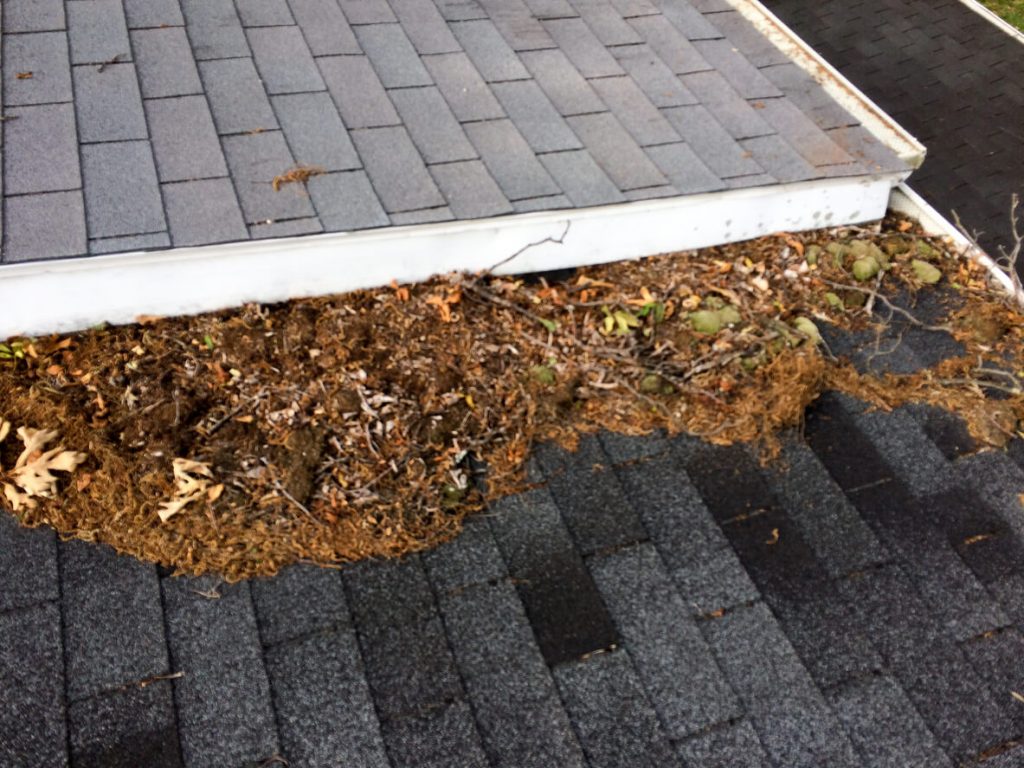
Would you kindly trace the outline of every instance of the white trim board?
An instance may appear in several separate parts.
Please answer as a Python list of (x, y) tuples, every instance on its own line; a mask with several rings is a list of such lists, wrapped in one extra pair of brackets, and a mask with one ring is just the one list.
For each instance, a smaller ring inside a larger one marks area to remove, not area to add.
[(1002, 31), (1018, 40), (1018, 42), (1024, 43), (1024, 33), (997, 14), (976, 0), (959, 0), (971, 10), (984, 18)]
[(529, 248), (495, 272), (519, 273), (601, 263), (736, 242), (780, 231), (795, 231), (882, 219), (892, 188), (906, 173), (811, 181), (572, 210), (550, 211), (479, 220), (195, 247), (0, 266), (0, 338), (78, 330), (102, 323), (132, 323), (140, 314), (166, 316), (200, 313), (253, 302), (266, 303), (382, 286), (393, 281), (419, 281), (444, 272), (485, 270), (530, 244), (564, 235), (561, 244), (546, 242)]
[(797, 65), (803, 69), (820, 84), (829, 95), (856, 118), (866, 129), (913, 168), (919, 168), (923, 162), (926, 152), (925, 146), (870, 99), (758, 0), (727, 0), (732, 6)]

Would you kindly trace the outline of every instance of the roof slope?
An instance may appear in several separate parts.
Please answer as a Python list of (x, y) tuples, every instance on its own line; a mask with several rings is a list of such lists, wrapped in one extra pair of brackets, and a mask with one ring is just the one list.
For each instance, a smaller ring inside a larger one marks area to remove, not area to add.
[[(722, 0), (340, 0), (161, 0), (5, 0), (2, 15), (2, 263), (495, 216), (544, 209), (569, 208), (906, 168)], [(274, 180), (299, 164), (320, 167), (325, 174), (277, 189)]]
[[(447, 546), (400, 562), (364, 563), (338, 570), (299, 565), (271, 579), (225, 586), (210, 578), (178, 578), (94, 544), (57, 541), (52, 531), (19, 529), (6, 514), (0, 520), (0, 764), (26, 766), (255, 767), (277, 755), (293, 766), (586, 766), (611, 768), (741, 766), (956, 766), (986, 757), (984, 765), (999, 768), (1024, 763), (1024, 709), (1013, 693), (1023, 691), (1024, 607), (1024, 443), (1017, 439), (1007, 452), (977, 452), (957, 419), (923, 407), (874, 414), (852, 400), (828, 394), (810, 409), (804, 434), (787, 437), (783, 463), (762, 468), (746, 447), (713, 447), (690, 438), (591, 436), (574, 455), (546, 446), (536, 452), (531, 469), (541, 488), (498, 501)], [(942, 348), (934, 333), (897, 328), (875, 349), (854, 355), (861, 365), (908, 371)]]
[(1024, 194), (1024, 134), (1019, 127), (1024, 123), (1024, 45), (957, 0), (826, 0), (810, 3), (799, 0), (766, 0), (766, 4), (822, 55), (900, 123), (929, 147), (924, 165), (914, 173), (913, 185), (947, 218), (955, 209), (969, 229), (981, 232), (981, 244), (993, 254), (997, 245), (1012, 245), (1009, 214), (1011, 193)]

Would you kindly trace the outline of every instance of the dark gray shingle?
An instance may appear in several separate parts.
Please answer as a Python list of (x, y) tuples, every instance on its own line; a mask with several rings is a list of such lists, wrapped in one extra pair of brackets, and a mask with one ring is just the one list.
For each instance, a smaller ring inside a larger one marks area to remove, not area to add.
[(441, 607), (450, 642), (467, 688), (486, 752), (493, 765), (505, 768), (545, 768), (553, 764), (570, 768), (583, 768), (584, 758), (559, 699), (550, 675), (538, 650), (514, 588), (505, 580), (492, 585), (478, 585), (441, 599)]
[(42, 766), (58, 768), (68, 765), (64, 708), (64, 673), (62, 659), (61, 620), (59, 607), (52, 602), (0, 613), (0, 677), (4, 682), (4, 694), (0, 699), (0, 763), (13, 766)]
[(516, 127), (530, 146), (536, 153), (561, 151), (582, 148), (583, 144), (564, 119), (558, 113), (539, 86), (534, 81), (518, 81), (505, 83), (497, 83), (492, 86), (493, 91)]
[[(691, 615), (669, 579), (662, 561), (652, 545), (643, 544), (606, 555), (593, 556), (588, 562), (592, 573), (636, 666), (638, 674), (669, 736), (676, 739), (695, 734), (710, 726), (734, 718), (741, 713), (736, 697), (722, 673)], [(680, 686), (678, 680), (686, 680), (688, 685)]]
[(729, 134), (705, 107), (698, 105), (666, 109), (662, 112), (685, 140), (716, 175), (723, 179), (738, 176), (758, 174), (764, 171)]
[(659, 108), (698, 104), (698, 99), (684, 87), (679, 79), (658, 55), (648, 45), (632, 45), (615, 48), (613, 53), (619, 63), (653, 103)]
[(678, 143), (648, 147), (644, 150), (658, 168), (681, 194), (692, 194), (722, 190), (725, 186), (724, 182), (713, 173), (688, 144)]
[(637, 143), (643, 146), (666, 144), (681, 141), (680, 137), (630, 76), (595, 79), (592, 84), (603, 100)]
[(769, 768), (772, 764), (762, 746), (756, 732), (748, 720), (744, 719), (732, 723), (724, 724), (692, 738), (678, 742), (678, 750), (686, 765), (698, 768)]
[(459, 700), (422, 715), (413, 715), (385, 721), (381, 727), (393, 768), (486, 768), (490, 765), (484, 753), (471, 709), (467, 703)]
[(568, 59), (562, 51), (555, 49), (548, 50), (526, 51), (519, 54), (521, 59), (541, 88), (561, 115), (565, 116), (603, 111), (607, 108), (591, 86)]
[(335, 570), (311, 565), (297, 564), (286, 568), (274, 577), (252, 582), (253, 601), (256, 607), (262, 642), (266, 645), (273, 645), (288, 640), (296, 639), (328, 629), (346, 629), (351, 625), (340, 574)]
[[(279, 752), (278, 739), (268, 680), (265, 668), (248, 584), (224, 585), (211, 578), (197, 579), (180, 577), (162, 579), (168, 639), (173, 665), (184, 674), (173, 682), (182, 753), (186, 765), (200, 765), (212, 768), (235, 768), (246, 761), (261, 761)], [(200, 592), (219, 595), (212, 598)]]
[(555, 19), (544, 21), (544, 27), (567, 57), (582, 75), (587, 78), (592, 78), (618, 75), (624, 72), (608, 50), (594, 35), (582, 19)]
[(292, 765), (335, 765), (356, 768), (390, 768), (380, 733), (378, 720), (364, 677), (357, 643), (352, 632), (343, 630), (313, 636), (304, 640), (282, 643), (267, 651), (266, 662), (283, 752)]
[(57, 599), (59, 593), (56, 554), (56, 537), (53, 531), (47, 528), (30, 529), (20, 525), (12, 515), (2, 514), (0, 518), (0, 583), (4, 584), (4, 589), (0, 591), (0, 612), (7, 611)]
[(160, 601), (160, 588), (154, 567), (127, 556), (118, 555), (110, 548), (80, 541), (60, 543), (61, 575), (68, 699), (73, 701), (170, 671)]
[(94, 696), (70, 704), (67, 711), (68, 737), (72, 764), (78, 768), (133, 768), (144, 765), (148, 768), (178, 768), (182, 766), (172, 694), (171, 681), (156, 681), (144, 687), (134, 686)]
[(626, 652), (618, 650), (575, 662), (560, 665), (552, 670), (568, 713), (592, 768), (617, 768), (628, 765), (632, 768), (669, 768), (680, 765), (662, 729)]

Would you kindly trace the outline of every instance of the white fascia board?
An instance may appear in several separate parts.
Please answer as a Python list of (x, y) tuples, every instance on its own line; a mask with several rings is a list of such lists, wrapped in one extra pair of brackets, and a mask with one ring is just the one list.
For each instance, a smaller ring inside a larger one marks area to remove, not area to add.
[(523, 273), (602, 263), (736, 242), (780, 231), (796, 231), (876, 220), (884, 217), (891, 190), (906, 174), (886, 174), (812, 181), (572, 210), (538, 212), (479, 220), (238, 243), (0, 266), (0, 338), (78, 330), (102, 323), (131, 323), (140, 315), (168, 316), (194, 314), (253, 302), (268, 303), (388, 285), (393, 280), (407, 284), (452, 271), (474, 272), (492, 268), (501, 260), (525, 248), (519, 256), (494, 270), (499, 274)]
[(872, 134), (912, 168), (919, 168), (923, 162), (926, 152), (925, 146), (894, 120), (806, 43), (792, 30), (758, 0), (727, 0), (731, 5), (795, 63), (803, 69), (821, 85), (829, 95), (849, 112)]

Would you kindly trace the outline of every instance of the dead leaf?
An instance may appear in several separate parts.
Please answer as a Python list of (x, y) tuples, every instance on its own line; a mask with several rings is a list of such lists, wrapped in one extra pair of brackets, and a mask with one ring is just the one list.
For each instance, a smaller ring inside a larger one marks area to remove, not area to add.
[(1024, 695), (1016, 691), (1011, 691), (1011, 696), (1019, 702), (1024, 703)]
[(172, 463), (172, 470), (177, 488), (172, 499), (159, 503), (158, 514), (163, 523), (179, 513), (188, 505), (208, 495), (211, 490), (209, 479), (213, 477), (212, 471), (208, 465), (204, 463), (184, 458), (175, 458)]
[(780, 532), (778, 528), (772, 529), (770, 538), (764, 542), (768, 545), (774, 545), (778, 543), (780, 539)]
[(16, 79), (21, 80), (32, 79), (35, 74), (31, 71), (27, 71), (21, 72), (16, 73)]
[[(5, 473), (0, 465), (0, 475), (4, 475), (8, 481), (3, 483), (4, 495), (16, 512), (22, 507), (32, 509), (36, 507), (36, 498), (50, 498), (56, 495), (58, 478), (52, 472), (72, 473), (86, 458), (86, 454), (67, 450), (62, 446), (44, 451), (46, 445), (56, 439), (58, 434), (55, 430), (35, 429), (23, 426), (16, 433), (25, 447), (11, 471)], [(10, 434), (11, 424), (0, 418), (0, 442)]]
[(299, 165), (279, 175), (275, 176), (272, 182), (272, 187), (275, 192), (280, 191), (282, 186), (293, 183), (306, 183), (310, 178), (327, 173), (322, 167)]

